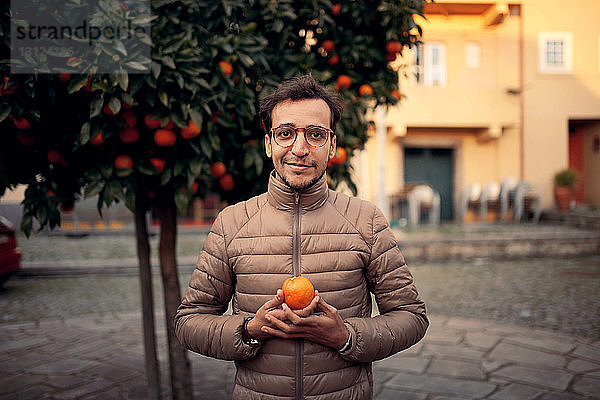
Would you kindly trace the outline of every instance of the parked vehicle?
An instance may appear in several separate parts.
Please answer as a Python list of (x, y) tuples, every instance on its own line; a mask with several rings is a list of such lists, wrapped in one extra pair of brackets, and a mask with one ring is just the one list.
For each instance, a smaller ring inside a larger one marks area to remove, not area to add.
[(20, 268), (21, 252), (17, 245), (15, 231), (11, 223), (4, 217), (0, 216), (0, 287), (9, 279), (12, 274)]

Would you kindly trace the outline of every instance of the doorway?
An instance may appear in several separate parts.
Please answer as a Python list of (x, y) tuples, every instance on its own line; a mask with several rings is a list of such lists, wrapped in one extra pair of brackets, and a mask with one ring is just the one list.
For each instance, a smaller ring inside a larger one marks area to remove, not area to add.
[(428, 184), (440, 194), (441, 220), (445, 221), (452, 220), (454, 216), (454, 149), (448, 148), (404, 147), (404, 183), (419, 182), (423, 182)]

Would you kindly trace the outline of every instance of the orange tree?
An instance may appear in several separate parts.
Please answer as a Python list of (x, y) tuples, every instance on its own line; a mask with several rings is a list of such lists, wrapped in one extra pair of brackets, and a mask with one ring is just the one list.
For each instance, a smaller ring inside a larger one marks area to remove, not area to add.
[[(398, 53), (420, 40), (421, 30), (412, 17), (423, 12), (424, 0), (308, 1), (228, 0), (205, 2), (194, 0), (152, 0), (151, 59), (125, 52), (117, 43), (103, 44), (103, 51), (120, 70), (119, 74), (97, 74), (90, 59), (65, 59), (63, 72), (48, 74), (43, 65), (36, 64), (37, 73), (12, 75), (10, 61), (1, 63), (0, 93), (0, 194), (17, 184), (28, 184), (23, 205), (22, 230), (29, 235), (36, 219), (40, 227), (60, 225), (60, 209), (70, 209), (79, 197), (98, 196), (98, 210), (120, 201), (135, 213), (141, 273), (146, 276), (143, 288), (145, 328), (152, 329), (149, 259), (149, 249), (143, 216), (151, 207), (157, 211), (161, 229), (159, 249), (168, 333), (173, 398), (191, 398), (188, 358), (173, 334), (173, 317), (181, 298), (175, 256), (177, 208), (184, 211), (195, 196), (203, 197), (207, 192), (218, 192), (227, 201), (238, 201), (265, 190), (269, 168), (262, 144), (264, 133), (256, 116), (259, 99), (284, 79), (307, 71), (344, 97), (346, 108), (337, 130), (339, 150), (328, 171), (332, 187), (344, 181), (356, 192), (350, 176), (352, 154), (365, 146), (369, 122), (365, 115), (370, 107), (397, 103), (397, 73), (388, 66)], [(139, 17), (129, 14), (126, 1), (102, 0), (98, 3), (111, 11), (105, 17), (120, 23)], [(1, 35), (4, 60), (10, 47), (8, 5), (4, 4)], [(152, 336), (146, 336), (146, 357), (156, 359)], [(148, 69), (148, 73), (132, 74), (124, 71), (134, 69)]]

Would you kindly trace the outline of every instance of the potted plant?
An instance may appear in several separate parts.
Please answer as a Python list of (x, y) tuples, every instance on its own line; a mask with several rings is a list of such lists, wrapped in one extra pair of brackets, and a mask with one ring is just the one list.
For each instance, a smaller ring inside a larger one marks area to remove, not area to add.
[(554, 176), (554, 193), (558, 209), (563, 211), (570, 209), (571, 204), (574, 200), (576, 187), (579, 177), (576, 170), (568, 168), (557, 172)]

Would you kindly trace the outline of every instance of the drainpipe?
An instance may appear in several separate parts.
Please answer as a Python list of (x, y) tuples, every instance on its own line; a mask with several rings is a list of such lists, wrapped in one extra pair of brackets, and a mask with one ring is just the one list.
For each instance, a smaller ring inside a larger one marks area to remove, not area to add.
[(520, 101), (520, 180), (524, 180), (524, 163), (525, 159), (524, 140), (525, 131), (524, 126), (524, 51), (524, 46), (523, 7), (523, 3), (520, 6), (519, 21), (519, 73)]
[(389, 222), (390, 215), (389, 208), (389, 204), (386, 193), (385, 174), (385, 150), (386, 140), (385, 111), (384, 106), (379, 106), (376, 110), (376, 128), (377, 150), (378, 157), (377, 178), (376, 205), (382, 212)]

